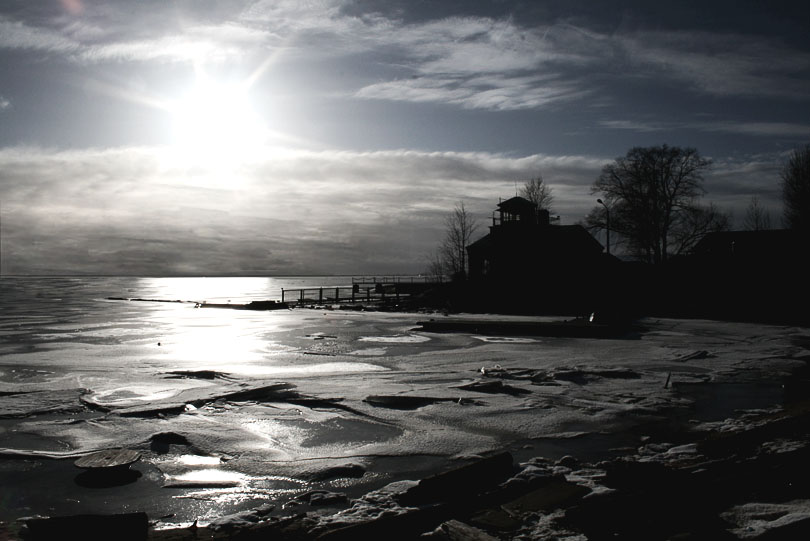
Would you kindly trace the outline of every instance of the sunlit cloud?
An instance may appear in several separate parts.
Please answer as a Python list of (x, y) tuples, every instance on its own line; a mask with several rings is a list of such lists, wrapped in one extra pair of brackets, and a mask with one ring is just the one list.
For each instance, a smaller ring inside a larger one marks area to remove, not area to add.
[(366, 55), (382, 70), (377, 81), (357, 87), (352, 95), (367, 99), (447, 103), (469, 108), (498, 110), (541, 109), (562, 101), (573, 101), (608, 91), (606, 81), (657, 78), (682, 81), (690, 91), (713, 95), (768, 96), (805, 99), (809, 92), (805, 82), (810, 66), (810, 54), (765, 37), (685, 31), (651, 31), (602, 33), (564, 22), (552, 21), (543, 26), (525, 27), (513, 20), (482, 17), (450, 17), (411, 24), (369, 12), (362, 17), (346, 15), (341, 2), (264, 1), (251, 3), (213, 25), (201, 13), (157, 19), (141, 10), (133, 16), (145, 20), (136, 26), (124, 13), (111, 9), (81, 20), (55, 21), (49, 26), (0, 17), (0, 47), (60, 53), (76, 61), (96, 63), (124, 61), (216, 62), (282, 51), (295, 60), (309, 60)]
[(482, 220), (487, 220), (499, 198), (514, 195), (515, 187), (541, 171), (559, 194), (559, 206), (569, 223), (575, 219), (574, 212), (587, 210), (582, 201), (603, 160), (595, 157), (537, 155), (518, 157), (487, 153), (391, 151), (371, 152), (276, 150), (272, 158), (246, 163), (241, 170), (219, 178), (208, 176), (202, 183), (195, 172), (171, 166), (170, 148), (128, 148), (56, 152), (32, 147), (0, 150), (0, 189), (4, 204), (3, 255), (4, 272), (54, 272), (58, 268), (82, 273), (102, 267), (113, 272), (188, 274), (211, 273), (360, 272), (364, 269), (422, 271), (424, 256), (433, 249), (443, 229), (444, 217), (460, 199)]
[(83, 61), (97, 62), (126, 60), (143, 62), (153, 60), (176, 61), (196, 61), (217, 62), (232, 58), (239, 58), (247, 51), (254, 51), (271, 43), (271, 36), (262, 31), (230, 23), (215, 26), (202, 26), (186, 28), (176, 33), (136, 40), (114, 41), (109, 43), (91, 44), (84, 47), (76, 56)]

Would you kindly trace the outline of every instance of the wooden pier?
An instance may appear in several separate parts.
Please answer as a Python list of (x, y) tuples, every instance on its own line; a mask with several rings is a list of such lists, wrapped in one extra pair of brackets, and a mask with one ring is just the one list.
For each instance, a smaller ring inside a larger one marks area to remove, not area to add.
[(418, 276), (392, 276), (370, 277), (352, 277), (352, 286), (324, 286), (289, 289), (281, 289), (281, 302), (290, 305), (349, 303), (398, 303), (405, 298), (441, 283), (432, 277)]

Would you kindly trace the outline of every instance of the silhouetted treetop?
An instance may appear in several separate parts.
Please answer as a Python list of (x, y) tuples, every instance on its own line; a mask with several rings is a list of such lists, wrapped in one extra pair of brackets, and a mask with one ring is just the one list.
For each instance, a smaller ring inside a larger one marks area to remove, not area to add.
[(520, 196), (532, 202), (537, 208), (547, 210), (550, 214), (552, 211), (552, 206), (554, 198), (551, 187), (545, 182), (541, 175), (527, 181), (519, 191)]
[(445, 217), (445, 236), (440, 247), (438, 258), (445, 270), (452, 278), (457, 279), (466, 277), (467, 269), (467, 254), (466, 249), (478, 227), (478, 224), (474, 217), (470, 215), (463, 202), (458, 202), (450, 214)]
[(706, 207), (696, 203), (703, 193), (703, 174), (711, 165), (710, 160), (702, 157), (696, 149), (662, 145), (650, 147), (635, 147), (603, 168), (602, 172), (592, 187), (591, 193), (600, 193), (606, 207), (596, 206), (585, 219), (589, 228), (604, 228), (606, 213), (610, 212), (610, 230), (619, 234), (629, 253), (651, 263), (663, 263), (671, 256), (688, 250), (708, 231), (728, 228), (729, 218), (713, 205)]
[(767, 210), (762, 207), (757, 196), (752, 196), (748, 206), (746, 210), (746, 214), (743, 226), (745, 230), (752, 231), (758, 231), (771, 229), (770, 215)]
[(794, 150), (790, 155), (781, 172), (782, 186), (782, 195), (784, 207), (784, 219), (786, 227), (810, 234), (810, 143), (802, 147)]

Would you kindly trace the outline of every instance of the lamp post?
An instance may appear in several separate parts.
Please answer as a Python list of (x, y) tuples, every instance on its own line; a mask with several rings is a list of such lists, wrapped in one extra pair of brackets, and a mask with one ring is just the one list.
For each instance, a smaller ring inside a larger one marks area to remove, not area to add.
[(609, 210), (607, 206), (601, 199), (597, 199), (597, 203), (601, 204), (605, 208), (606, 214), (606, 251), (609, 256), (610, 254), (610, 215)]

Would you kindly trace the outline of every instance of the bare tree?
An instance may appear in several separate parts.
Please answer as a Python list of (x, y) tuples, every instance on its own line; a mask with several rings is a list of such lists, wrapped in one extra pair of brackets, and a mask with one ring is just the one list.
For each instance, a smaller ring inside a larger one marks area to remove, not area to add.
[(800, 230), (806, 233), (810, 231), (810, 143), (792, 152), (787, 162), (783, 167), (781, 172), (782, 186), (782, 195), (784, 207), (784, 220), (787, 228)]
[(454, 278), (465, 278), (467, 270), (467, 263), (466, 248), (470, 243), (472, 236), (478, 228), (477, 222), (467, 211), (463, 202), (459, 202), (445, 220), (445, 237), (440, 248), (442, 261), (447, 272)]
[(754, 231), (767, 230), (771, 228), (770, 214), (759, 203), (759, 198), (753, 195), (746, 210), (746, 214), (743, 226), (745, 230)]
[(678, 214), (677, 220), (673, 225), (671, 235), (671, 253), (675, 255), (687, 252), (693, 247), (709, 232), (730, 230), (731, 220), (729, 215), (711, 203), (707, 206), (693, 206)]
[(538, 209), (544, 209), (552, 213), (553, 196), (551, 187), (545, 182), (541, 175), (527, 181), (520, 190), (519, 195), (535, 204)]
[(441, 248), (437, 249), (427, 255), (427, 265), (425, 273), (435, 281), (439, 282), (443, 281), (447, 271)]
[(607, 209), (609, 209), (611, 232), (618, 234), (630, 253), (646, 261), (657, 264), (666, 262), (669, 256), (679, 253), (694, 244), (694, 238), (707, 228), (727, 227), (728, 220), (713, 206), (706, 208), (698, 206), (696, 201), (704, 192), (702, 185), (704, 171), (711, 166), (710, 160), (703, 158), (696, 149), (662, 146), (636, 147), (604, 167), (601, 174), (592, 187), (592, 193), (601, 193), (605, 207), (595, 207), (586, 218), (588, 228), (604, 228)]

